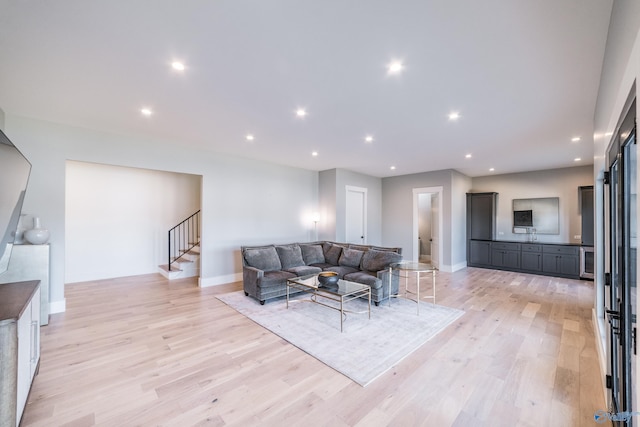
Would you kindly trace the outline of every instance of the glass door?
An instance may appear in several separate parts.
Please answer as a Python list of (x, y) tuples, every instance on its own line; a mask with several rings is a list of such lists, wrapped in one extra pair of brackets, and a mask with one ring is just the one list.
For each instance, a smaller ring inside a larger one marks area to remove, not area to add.
[[(625, 326), (624, 331), (625, 356), (625, 394), (628, 412), (634, 412), (638, 409), (635, 407), (636, 399), (633, 393), (633, 382), (638, 377), (635, 376), (636, 344), (635, 340), (637, 305), (637, 195), (637, 145), (636, 145), (635, 130), (626, 140), (622, 148), (624, 165), (624, 227), (625, 233), (624, 238), (625, 278), (624, 295), (623, 299), (625, 306), (620, 308), (624, 311)], [(633, 425), (633, 421), (628, 424)]]
[[(633, 386), (636, 376), (635, 355), (636, 351), (635, 336), (637, 305), (637, 231), (638, 227), (637, 210), (638, 177), (637, 172), (637, 150), (635, 132), (635, 109), (635, 102), (629, 114), (625, 119), (609, 152), (609, 227), (608, 231), (610, 248), (609, 256), (610, 286), (606, 306), (608, 327), (611, 398), (611, 412), (618, 414), (624, 413), (629, 414), (637, 411)], [(614, 426), (629, 426), (638, 425), (638, 420), (631, 416), (619, 421), (613, 420)]]

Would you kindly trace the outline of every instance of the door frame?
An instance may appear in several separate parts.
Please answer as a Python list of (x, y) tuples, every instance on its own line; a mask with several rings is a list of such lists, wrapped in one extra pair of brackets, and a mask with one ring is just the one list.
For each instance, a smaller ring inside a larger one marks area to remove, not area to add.
[(368, 239), (367, 240), (368, 228), (367, 215), (368, 207), (367, 188), (347, 185), (345, 187), (345, 214), (344, 231), (345, 243), (348, 239), (348, 230), (347, 230), (349, 214), (349, 192), (363, 193), (363, 239), (362, 244), (366, 244)]
[(438, 194), (438, 235), (440, 239), (438, 247), (438, 257), (440, 270), (442, 269), (443, 261), (443, 194), (444, 190), (442, 186), (415, 188), (413, 188), (413, 223), (412, 240), (414, 261), (419, 262), (419, 244), (418, 240), (419, 236), (419, 194)]

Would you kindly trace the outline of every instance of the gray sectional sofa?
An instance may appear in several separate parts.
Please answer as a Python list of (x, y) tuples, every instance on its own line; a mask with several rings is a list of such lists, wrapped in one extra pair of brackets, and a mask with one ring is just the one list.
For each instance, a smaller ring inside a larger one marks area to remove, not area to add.
[[(364, 284), (370, 286), (372, 300), (376, 305), (388, 298), (390, 274), (389, 265), (402, 260), (402, 248), (390, 248), (367, 245), (345, 244), (327, 241), (259, 246), (241, 246), (243, 268), (243, 286), (245, 295), (256, 298), (262, 305), (267, 300), (286, 295), (286, 280), (295, 277), (327, 271), (334, 271), (343, 279)], [(391, 280), (392, 294), (397, 293), (399, 280), (398, 275), (392, 275)]]

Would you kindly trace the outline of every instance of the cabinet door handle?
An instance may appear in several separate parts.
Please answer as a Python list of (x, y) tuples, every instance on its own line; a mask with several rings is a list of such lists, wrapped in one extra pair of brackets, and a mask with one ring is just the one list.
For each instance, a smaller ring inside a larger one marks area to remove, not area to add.
[(31, 322), (31, 346), (30, 357), (31, 363), (37, 363), (38, 347), (39, 346), (38, 339), (38, 332), (37, 328), (39, 327), (39, 322), (36, 320)]

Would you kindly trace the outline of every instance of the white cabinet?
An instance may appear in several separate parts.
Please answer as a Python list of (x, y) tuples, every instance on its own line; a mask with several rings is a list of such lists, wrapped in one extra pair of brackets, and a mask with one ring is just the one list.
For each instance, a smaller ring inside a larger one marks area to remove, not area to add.
[(21, 244), (13, 246), (9, 266), (7, 271), (0, 275), (0, 283), (5, 283), (32, 280), (40, 280), (40, 324), (44, 326), (48, 324), (50, 310), (49, 303), (50, 248), (48, 244), (36, 245)]
[(39, 281), (34, 281), (0, 284), (0, 349), (0, 414), (0, 426), (18, 426), (24, 410), (33, 378), (38, 369), (40, 356), (40, 294)]
[(40, 354), (39, 344), (40, 340), (40, 328), (39, 324), (40, 312), (40, 289), (38, 289), (27, 308), (24, 310), (23, 314), (18, 320), (18, 356), (17, 379), (17, 412), (16, 425), (18, 425), (25, 406), (33, 378), (35, 374)]

